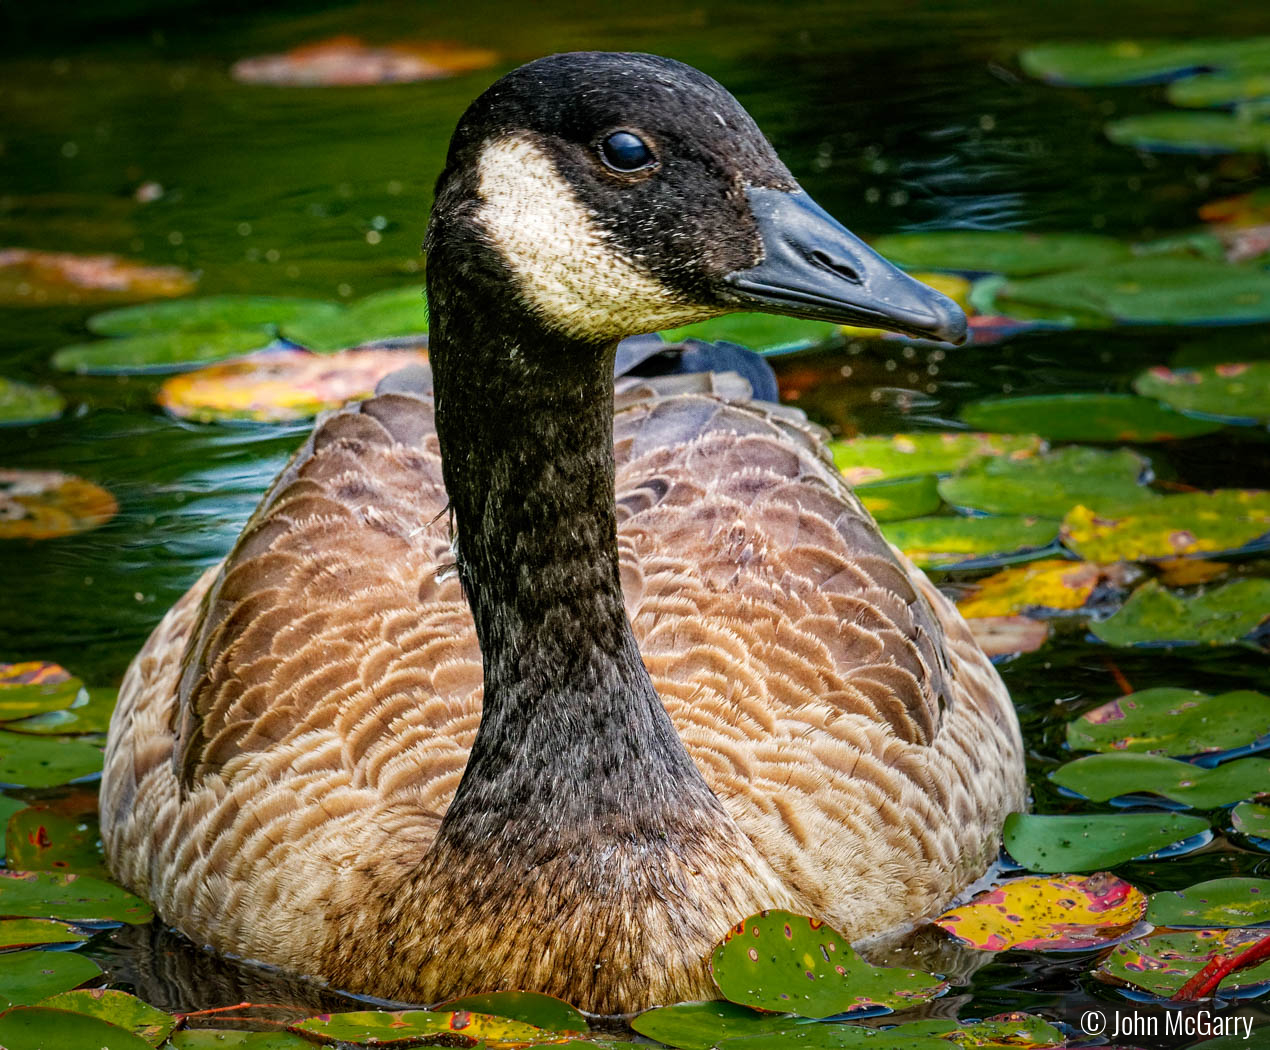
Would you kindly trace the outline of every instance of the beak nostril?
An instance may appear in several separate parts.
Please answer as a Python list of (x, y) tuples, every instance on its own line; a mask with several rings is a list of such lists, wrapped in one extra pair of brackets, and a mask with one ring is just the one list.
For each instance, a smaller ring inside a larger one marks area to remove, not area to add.
[(822, 250), (817, 249), (810, 252), (810, 259), (816, 266), (834, 273), (855, 284), (863, 284), (862, 279), (858, 271), (848, 264), (831, 256)]

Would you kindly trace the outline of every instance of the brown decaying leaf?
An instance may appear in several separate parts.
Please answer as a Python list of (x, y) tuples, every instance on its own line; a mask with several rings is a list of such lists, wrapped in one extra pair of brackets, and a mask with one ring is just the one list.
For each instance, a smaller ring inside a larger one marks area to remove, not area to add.
[(103, 488), (81, 478), (55, 471), (37, 471), (0, 469), (0, 539), (50, 539), (96, 528), (113, 518), (119, 508), (115, 498)]
[(87, 255), (16, 248), (0, 249), (0, 304), (37, 306), (120, 301), (185, 295), (197, 285), (195, 276), (177, 267), (144, 265), (113, 255)]
[(1032, 652), (1040, 648), (1048, 640), (1051, 630), (1050, 624), (1023, 616), (990, 616), (973, 618), (967, 621), (975, 640), (989, 657), (1007, 656), (1011, 654)]
[(243, 83), (288, 86), (347, 86), (410, 82), (443, 78), (488, 67), (497, 61), (498, 55), (490, 50), (442, 41), (414, 42), (397, 42), (385, 45), (369, 45), (356, 36), (340, 35), (294, 48), (284, 53), (255, 56), (239, 60), (230, 70), (233, 78)]

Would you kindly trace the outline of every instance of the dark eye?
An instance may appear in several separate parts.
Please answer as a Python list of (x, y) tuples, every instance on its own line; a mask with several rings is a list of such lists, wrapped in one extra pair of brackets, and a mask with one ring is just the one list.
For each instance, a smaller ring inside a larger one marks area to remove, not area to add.
[(601, 156), (606, 164), (614, 170), (627, 173), (637, 171), (651, 165), (654, 160), (653, 153), (643, 140), (631, 132), (619, 131), (608, 136), (600, 145)]

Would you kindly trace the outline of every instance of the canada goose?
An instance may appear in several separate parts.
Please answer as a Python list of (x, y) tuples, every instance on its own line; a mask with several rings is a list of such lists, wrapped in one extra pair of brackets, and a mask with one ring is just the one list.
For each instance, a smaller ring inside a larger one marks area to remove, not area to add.
[(668, 393), (654, 381), (626, 386), (615, 418), (612, 363), (618, 338), (748, 308), (961, 340), (966, 320), (953, 304), (876, 256), (804, 194), (744, 109), (712, 78), (653, 55), (583, 53), (548, 56), (506, 75), (469, 107), (453, 137), (426, 235), (434, 392), (418, 375), (324, 419), (274, 483), (225, 562), (209, 572), (168, 612), (129, 669), (110, 731), (101, 797), (102, 834), (112, 872), (193, 941), (358, 992), (425, 1004), (468, 991), (513, 988), (553, 993), (600, 1014), (712, 995), (705, 957), (734, 921), (773, 906), (822, 917), (856, 940), (933, 913), (995, 858), (1003, 816), (1025, 800), (1019, 727), (1003, 685), (952, 606), (887, 542), (826, 457), (815, 428), (775, 406), (720, 396), (707, 376), (696, 393)]

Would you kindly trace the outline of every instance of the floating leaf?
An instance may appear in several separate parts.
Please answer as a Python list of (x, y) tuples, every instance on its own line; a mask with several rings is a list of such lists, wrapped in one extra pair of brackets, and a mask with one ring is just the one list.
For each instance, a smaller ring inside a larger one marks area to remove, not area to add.
[(444, 78), (485, 68), (499, 60), (497, 54), (490, 50), (440, 41), (420, 42), (398, 42), (379, 46), (369, 45), (355, 36), (341, 35), (300, 46), (284, 53), (270, 54), (241, 59), (232, 66), (231, 75), (240, 82), (256, 85), (292, 86), (353, 86), (403, 83)]
[(90, 734), (107, 732), (119, 690), (113, 688), (95, 688), (82, 691), (69, 707), (4, 723), (3, 729), (14, 732), (40, 734)]
[(975, 640), (986, 655), (993, 659), (1010, 655), (1036, 651), (1048, 641), (1052, 630), (1050, 623), (1021, 616), (986, 616), (969, 619), (967, 624)]
[(974, 427), (1006, 433), (1022, 428), (1031, 430), (1049, 440), (1069, 441), (1130, 442), (1140, 443), (1170, 440), (1214, 432), (1221, 424), (1187, 417), (1147, 399), (1125, 394), (1072, 393), (1039, 395), (983, 400), (966, 405), (959, 414), (965, 422)]
[[(1213, 957), (1239, 954), (1267, 935), (1265, 929), (1207, 929), (1190, 932), (1160, 933), (1119, 945), (1099, 964), (1098, 974), (1120, 980), (1160, 997), (1171, 997)], [(1270, 960), (1257, 966), (1233, 972), (1221, 984), (1222, 991), (1229, 992), (1270, 981)]]
[(987, 434), (960, 432), (918, 432), (883, 436), (869, 436), (831, 442), (829, 446), (836, 464), (851, 485), (862, 485), (887, 479), (906, 478), (929, 474), (945, 474), (962, 469), (981, 459), (999, 456), (1020, 460), (1032, 459), (1042, 448), (1041, 438), (1028, 434)]
[(1137, 589), (1119, 611), (1106, 620), (1090, 625), (1091, 633), (1104, 641), (1117, 646), (1146, 644), (1165, 645), (1200, 644), (1218, 645), (1234, 643), (1251, 633), (1270, 616), (1270, 579), (1240, 579), (1220, 586), (1205, 593), (1186, 598), (1178, 596), (1151, 580)]
[(153, 914), (149, 905), (116, 885), (85, 875), (44, 872), (21, 872), (0, 870), (0, 916), (57, 918), (72, 921), (109, 921), (135, 924), (148, 922)]
[(120, 301), (185, 295), (195, 287), (195, 277), (179, 268), (146, 266), (111, 255), (84, 255), (13, 248), (0, 249), (0, 306), (47, 306)]
[(166, 1046), (174, 1050), (311, 1050), (313, 1042), (291, 1032), (251, 1032), (223, 1029), (213, 1029), (190, 1029), (174, 1032)]
[(1023, 514), (1059, 518), (1080, 503), (1106, 508), (1133, 506), (1156, 498), (1156, 494), (1140, 484), (1150, 468), (1146, 459), (1128, 449), (1107, 450), (1071, 445), (1027, 459), (991, 458), (971, 465), (958, 474), (940, 481), (937, 487), (942, 498), (952, 505), (997, 514)]
[(6, 833), (6, 863), (9, 868), (24, 871), (67, 871), (106, 876), (103, 857), (98, 845), (99, 833), (95, 820), (85, 814), (73, 815), (58, 811), (47, 804), (37, 804), (14, 814), (9, 820)]
[(959, 611), (968, 619), (991, 617), (1013, 617), (1031, 610), (1056, 610), (1067, 611), (1081, 609), (1094, 593), (1096, 588), (1113, 577), (1104, 566), (1058, 558), (1045, 559), (1003, 569), (974, 583), (974, 589), (957, 603)]
[(74, 1047), (95, 1050), (148, 1050), (153, 1045), (132, 1033), (98, 1018), (58, 1009), (42, 1007), (18, 1007), (0, 1015), (0, 1042), (8, 1050), (48, 1050)]
[(99, 1019), (133, 1033), (151, 1046), (156, 1047), (164, 1041), (175, 1026), (176, 1018), (123, 991), (101, 988), (64, 992), (42, 1001), (39, 1005), (44, 1008), (62, 1010)]
[(452, 1012), (406, 1010), (402, 1011), (362, 1011), (325, 1015), (304, 1020), (290, 1026), (292, 1030), (320, 1043), (369, 1042), (381, 1046), (413, 1046), (423, 1037), (440, 1034), (458, 1036), (471, 1041), (471, 1045), (483, 1041), (490, 1045), (535, 1043), (551, 1037), (543, 1029), (514, 1020), (464, 1010)]
[(1142, 891), (1104, 871), (1091, 876), (1063, 876), (1014, 879), (977, 895), (965, 905), (946, 912), (932, 921), (959, 941), (980, 950), (997, 951), (1013, 948), (1032, 950), (1068, 950), (1097, 947), (1125, 933), (1142, 918), (1148, 903)]
[(1270, 923), (1270, 880), (1254, 878), (1221, 878), (1200, 883), (1180, 891), (1163, 891), (1152, 894), (1146, 915), (1147, 921), (1158, 927), (1194, 927), (1203, 928), (1226, 927), (1248, 927)]
[(883, 525), (882, 534), (922, 568), (948, 568), (956, 565), (981, 564), (1026, 558), (1030, 553), (1049, 547), (1058, 537), (1058, 521), (1016, 516), (980, 517), (938, 516), (912, 519)]
[(0, 731), (0, 783), (36, 788), (52, 787), (99, 772), (102, 768), (103, 754), (100, 748), (83, 741), (53, 737), (17, 736)]
[(351, 347), (358, 347), (373, 341), (397, 337), (426, 335), (429, 322), (428, 306), (421, 287), (412, 285), (370, 295), (352, 304), (335, 317), (303, 319), (285, 322), (281, 326), (281, 332), (289, 340), (313, 351), (331, 351)]
[(461, 1010), (511, 1019), (549, 1031), (588, 1032), (588, 1024), (580, 1011), (562, 1000), (545, 994), (519, 991), (503, 991), (471, 995), (448, 1001), (434, 1008), (441, 1012)]
[(939, 509), (941, 503), (935, 475), (927, 474), (913, 477), (895, 479), (856, 486), (856, 494), (872, 516), (879, 522), (900, 520), (930, 514)]
[(1270, 188), (1262, 188), (1251, 192), (1218, 199), (1201, 206), (1198, 215), (1204, 222), (1235, 226), (1255, 226), (1270, 222)]
[(57, 664), (31, 661), (12, 664), (0, 663), (0, 721), (7, 721), (68, 707), (79, 697), (83, 684)]
[(1142, 40), (1048, 43), (1025, 50), (1020, 56), (1020, 65), (1032, 76), (1054, 83), (1075, 86), (1095, 86), (1150, 83), (1170, 79), (1204, 69), (1241, 69), (1263, 67), (1270, 61), (1270, 37), (1254, 37), (1236, 39)]
[(1126, 117), (1106, 124), (1106, 134), (1112, 142), (1146, 151), (1210, 153), (1256, 153), (1270, 150), (1270, 123), (1245, 119), (1236, 114), (1204, 112), (1161, 112)]
[(1064, 1033), (1042, 1018), (1024, 1013), (1007, 1013), (978, 1021), (964, 1022), (942, 1019), (934, 1019), (907, 1023), (880, 1033), (884, 1039), (891, 1038), (902, 1040), (898, 1042), (887, 1041), (879, 1050), (907, 1050), (912, 1044), (908, 1040), (924, 1034), (936, 1035), (943, 1041), (968, 1050), (979, 1048), (990, 1050), (1010, 1048), (1045, 1048), (1066, 1045)]
[(65, 399), (53, 388), (45, 386), (36, 386), (0, 377), (0, 426), (11, 425), (32, 425), (57, 419), (65, 409)]
[(1252, 838), (1270, 841), (1270, 806), (1252, 802), (1242, 802), (1232, 810), (1231, 819), (1234, 830)]
[(339, 304), (302, 298), (226, 294), (174, 301), (150, 303), (116, 309), (94, 315), (88, 319), (87, 328), (100, 335), (111, 336), (135, 335), (193, 329), (253, 329), (303, 321), (314, 322), (333, 320), (345, 311)]
[(1180, 688), (1161, 687), (1136, 692), (1093, 708), (1067, 724), (1067, 744), (1074, 750), (1146, 753), (1180, 756), (1226, 751), (1245, 747), (1270, 733), (1270, 697), (1244, 689), (1214, 696)]
[(1231, 567), (1230, 563), (1211, 561), (1193, 557), (1159, 560), (1155, 564), (1160, 582), (1169, 587), (1187, 587), (1207, 583), (1229, 574)]
[(1247, 490), (1220, 490), (1213, 492), (1192, 492), (1163, 496), (1120, 509), (1076, 505), (1064, 518), (1062, 532), (1064, 544), (1085, 559), (1105, 563), (1126, 560), (1170, 559), (1203, 553), (1210, 554), (1240, 550), (1270, 532), (1270, 492)]
[(1080, 233), (1040, 233), (1024, 231), (987, 231), (953, 230), (892, 234), (875, 239), (873, 246), (877, 251), (900, 266), (969, 273), (993, 273), (1016, 276), (1026, 276), (1108, 263), (1131, 258), (1130, 246), (1110, 237)]
[(303, 419), (353, 400), (370, 396), (381, 379), (400, 368), (427, 362), (426, 352), (390, 349), (354, 349), (331, 354), (317, 354), (297, 349), (279, 349), (173, 377), (164, 382), (158, 394), (158, 403), (173, 415), (202, 422), (222, 420), (243, 420), (269, 422)]
[(1203, 368), (1171, 369), (1157, 366), (1141, 374), (1134, 380), (1134, 388), (1141, 395), (1158, 399), (1177, 411), (1230, 422), (1270, 422), (1270, 360), (1260, 362), (1219, 364)]
[(1050, 774), (1050, 780), (1092, 801), (1101, 802), (1124, 795), (1147, 793), (1158, 795), (1187, 806), (1209, 809), (1239, 801), (1270, 784), (1270, 760), (1251, 757), (1225, 763), (1209, 769), (1166, 756), (1126, 752), (1122, 753), (1090, 755), (1065, 764)]
[(16, 813), (27, 807), (27, 803), (23, 800), (12, 798), (0, 792), (0, 844), (3, 844), (4, 832), (10, 818)]
[(51, 539), (93, 529), (109, 521), (118, 512), (118, 505), (113, 496), (103, 488), (78, 477), (54, 471), (0, 469), (0, 539)]
[(1236, 72), (1222, 72), (1200, 73), (1170, 83), (1167, 93), (1168, 100), (1174, 105), (1186, 107), (1226, 107), (1244, 101), (1270, 98), (1270, 71), (1264, 69)]
[(722, 994), (733, 1002), (760, 1009), (793, 1012), (805, 1017), (820, 1018), (878, 1007), (895, 1009), (911, 1006), (937, 996), (947, 989), (947, 983), (926, 973), (896, 968), (873, 967), (856, 954), (842, 935), (818, 921), (776, 909), (750, 917), (732, 929), (712, 955), (711, 972)]
[(1208, 831), (1208, 821), (1200, 817), (1162, 812), (1142, 812), (1064, 816), (1014, 813), (1007, 817), (1004, 827), (1005, 846), (1012, 857), (1027, 869), (1040, 873), (1079, 872), (1109, 868), (1128, 860), (1157, 852), (1165, 847)]
[(766, 353), (784, 353), (807, 348), (834, 338), (838, 333), (838, 327), (830, 323), (757, 313), (733, 313), (659, 333), (667, 342), (676, 343), (690, 338), (711, 342), (728, 342)]
[(20, 919), (0, 919), (0, 948), (5, 949), (40, 945), (82, 942), (87, 936), (65, 923), (47, 919)]
[[(24, 950), (0, 954), (0, 1003), (19, 1005), (33, 1003), (50, 995), (73, 988), (101, 974), (100, 968), (88, 958), (71, 952), (59, 951)], [(0, 1026), (0, 1044), (12, 1050), (4, 1036), (4, 1029)]]
[(60, 370), (95, 375), (117, 375), (161, 373), (185, 370), (227, 358), (240, 356), (268, 345), (274, 337), (267, 328), (215, 328), (199, 330), (186, 330), (130, 336), (64, 347), (53, 354), (52, 365)]
[(681, 1050), (709, 1050), (727, 1040), (752, 1038), (758, 1036), (786, 1036), (794, 1030), (809, 1027), (811, 1022), (786, 1015), (761, 1013), (744, 1006), (729, 1002), (691, 1002), (645, 1011), (631, 1021), (631, 1027), (638, 1033)]

